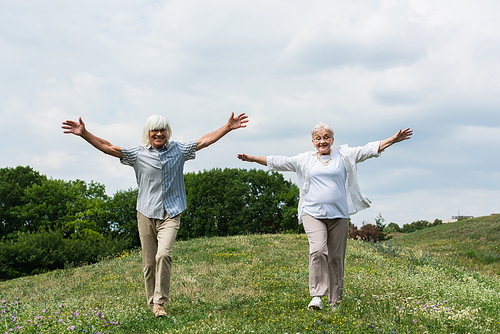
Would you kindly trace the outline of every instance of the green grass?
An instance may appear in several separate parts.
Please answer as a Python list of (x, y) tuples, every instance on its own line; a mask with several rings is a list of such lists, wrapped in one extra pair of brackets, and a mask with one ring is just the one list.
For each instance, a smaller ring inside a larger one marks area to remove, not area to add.
[(467, 270), (455, 263), (442, 261), (426, 252), (416, 255), (392, 244), (372, 244), (349, 240), (347, 253), (344, 298), (338, 310), (311, 311), (306, 308), (310, 298), (308, 292), (308, 243), (305, 235), (249, 235), (223, 238), (206, 238), (176, 242), (174, 249), (174, 261), (170, 302), (166, 307), (168, 317), (157, 320), (146, 306), (143, 284), (140, 251), (129, 252), (96, 264), (7, 281), (0, 283), (0, 333), (294, 333), (500, 333), (500, 280), (496, 277)]
[(429, 252), (443, 261), (455, 263), (457, 265), (470, 268), (485, 273), (495, 275), (500, 275), (500, 214), (464, 220), (453, 223), (445, 224), (415, 232), (395, 238), (391, 242), (404, 248), (412, 250), (415, 254), (420, 254), (424, 252)]

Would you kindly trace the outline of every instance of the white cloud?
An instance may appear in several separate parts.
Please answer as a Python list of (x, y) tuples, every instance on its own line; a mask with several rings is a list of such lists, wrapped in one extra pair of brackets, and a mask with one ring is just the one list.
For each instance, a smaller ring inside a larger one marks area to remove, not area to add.
[(453, 133), (451, 135), (450, 141), (457, 143), (459, 145), (475, 146), (480, 145), (484, 145), (488, 146), (492, 144), (498, 146), (500, 142), (500, 127), (482, 126), (473, 126), (463, 125), (465, 126), (460, 126), (454, 129)]
[(68, 163), (79, 163), (79, 157), (68, 152), (60, 151), (51, 151), (47, 152), (44, 152), (40, 154), (34, 154), (29, 157), (33, 165), (35, 165), (44, 170), (56, 170), (66, 168), (68, 167)]
[(321, 22), (312, 26), (305, 27), (300, 31), (286, 48), (283, 56), (284, 60), (292, 61), (292, 66), (301, 66), (306, 70), (318, 70), (346, 66), (359, 66), (372, 70), (381, 70), (394, 67), (411, 65), (427, 54), (424, 47), (418, 44), (419, 37), (414, 36), (412, 31), (403, 32), (399, 31), (396, 33), (392, 30), (387, 17), (383, 17), (355, 23), (354, 27), (350, 24), (339, 24), (335, 22)]

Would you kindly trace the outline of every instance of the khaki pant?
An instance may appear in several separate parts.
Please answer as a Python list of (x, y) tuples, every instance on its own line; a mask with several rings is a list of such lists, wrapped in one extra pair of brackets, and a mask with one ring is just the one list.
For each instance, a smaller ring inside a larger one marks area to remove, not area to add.
[(326, 219), (317, 219), (307, 214), (302, 217), (305, 231), (308, 238), (310, 247), (309, 262), (309, 286), (310, 296), (315, 297), (326, 296), (328, 290), (329, 292), (328, 303), (333, 304), (342, 299), (342, 294), (344, 275), (344, 264), (346, 249), (349, 222), (348, 218)]
[(169, 302), (169, 296), (173, 245), (180, 225), (180, 214), (173, 218), (169, 218), (165, 211), (165, 219), (157, 219), (149, 218), (138, 212), (137, 214), (139, 234), (142, 248), (143, 267), (145, 283), (145, 287), (148, 305), (152, 308), (154, 304), (164, 304)]

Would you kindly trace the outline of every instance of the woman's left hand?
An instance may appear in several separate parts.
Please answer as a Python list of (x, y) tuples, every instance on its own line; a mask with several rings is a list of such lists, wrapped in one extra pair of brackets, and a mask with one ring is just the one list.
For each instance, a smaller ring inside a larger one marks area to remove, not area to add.
[(393, 136), (384, 140), (381, 140), (379, 145), (379, 149), (378, 151), (379, 153), (394, 144), (405, 140), (410, 139), (413, 132), (414, 131), (409, 128), (407, 128), (403, 130), (400, 130)]
[(411, 135), (413, 134), (413, 130), (409, 129), (411, 128), (407, 128), (403, 130), (399, 130), (393, 137), (394, 144), (395, 143), (400, 142), (405, 140), (410, 139)]

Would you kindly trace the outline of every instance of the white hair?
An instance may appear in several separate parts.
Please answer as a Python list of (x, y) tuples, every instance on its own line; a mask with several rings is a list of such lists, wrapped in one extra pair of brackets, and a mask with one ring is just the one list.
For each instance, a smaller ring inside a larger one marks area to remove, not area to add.
[(334, 132), (331, 126), (325, 123), (321, 122), (317, 124), (316, 124), (314, 128), (312, 129), (311, 134), (314, 138), (315, 133), (321, 129), (324, 129), (331, 133), (332, 137), (334, 136)]
[(147, 120), (144, 126), (143, 132), (141, 137), (141, 141), (145, 147), (146, 146), (150, 145), (149, 131), (156, 130), (165, 129), (167, 133), (166, 138), (167, 136), (167, 142), (169, 141), (172, 134), (171, 128), (169, 122), (165, 117), (158, 115), (151, 115)]

